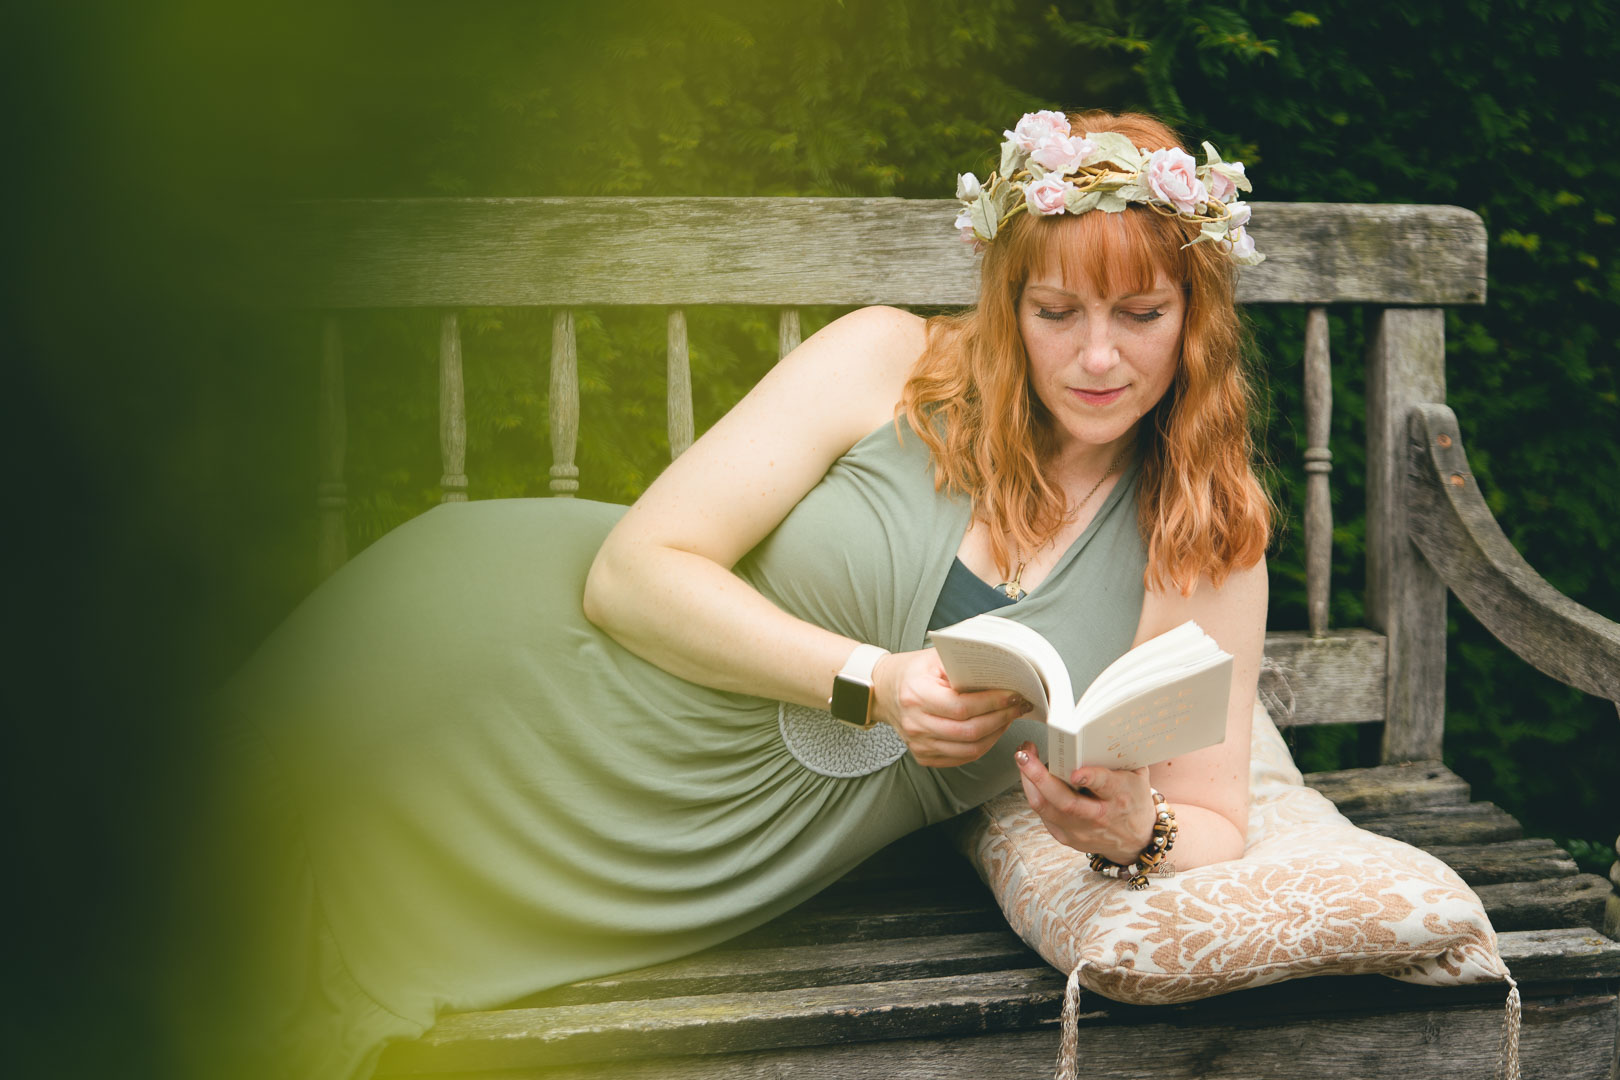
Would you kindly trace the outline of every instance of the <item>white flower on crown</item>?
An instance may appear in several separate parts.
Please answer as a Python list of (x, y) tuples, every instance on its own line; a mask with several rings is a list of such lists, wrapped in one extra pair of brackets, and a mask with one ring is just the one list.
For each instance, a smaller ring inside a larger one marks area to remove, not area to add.
[(1082, 136), (1078, 138), (1071, 135), (1055, 135), (1044, 140), (1034, 148), (1030, 155), (1030, 160), (1038, 164), (1050, 173), (1061, 175), (1071, 174), (1079, 170), (1084, 159), (1097, 150), (1096, 145)]
[(1072, 189), (1073, 185), (1057, 176), (1049, 175), (1028, 185), (1025, 189), (1025, 200), (1031, 212), (1041, 215), (1053, 215), (1064, 212), (1066, 195)]
[(1033, 152), (1041, 143), (1055, 136), (1068, 136), (1071, 130), (1068, 118), (1061, 113), (1049, 110), (1024, 114), (1012, 130), (1003, 132), (1005, 138), (1015, 144), (1025, 155)]
[(966, 202), (977, 198), (981, 191), (981, 185), (974, 173), (970, 172), (959, 175), (956, 192), (957, 199)]
[(1190, 155), (1178, 148), (1168, 148), (1153, 151), (1143, 171), (1148, 188), (1156, 197), (1173, 206), (1180, 212), (1190, 214), (1198, 212), (1198, 207), (1208, 202), (1209, 194), (1203, 182), (1198, 179), (1196, 163)]

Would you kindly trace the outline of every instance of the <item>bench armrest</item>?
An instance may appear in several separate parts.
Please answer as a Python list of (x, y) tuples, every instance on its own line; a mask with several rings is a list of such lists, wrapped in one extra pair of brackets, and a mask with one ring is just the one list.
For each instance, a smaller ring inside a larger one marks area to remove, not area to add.
[(1620, 626), (1558, 592), (1536, 572), (1510, 543), (1484, 501), (1468, 465), (1454, 412), (1442, 404), (1416, 405), (1408, 416), (1409, 451), (1406, 495), (1409, 537), (1445, 584), (1486, 628), (1525, 661), (1552, 677), (1588, 693), (1620, 703)]

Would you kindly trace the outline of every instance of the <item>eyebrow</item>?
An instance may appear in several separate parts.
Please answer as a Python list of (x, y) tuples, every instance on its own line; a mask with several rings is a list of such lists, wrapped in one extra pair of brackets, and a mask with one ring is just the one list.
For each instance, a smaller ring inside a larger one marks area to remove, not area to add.
[[(1078, 295), (1057, 286), (1042, 284), (1032, 284), (1026, 286), (1025, 291), (1042, 291), (1071, 299), (1079, 299)], [(1119, 297), (1120, 300), (1128, 300), (1171, 293), (1175, 290), (1167, 286), (1161, 289), (1153, 289), (1129, 294)]]

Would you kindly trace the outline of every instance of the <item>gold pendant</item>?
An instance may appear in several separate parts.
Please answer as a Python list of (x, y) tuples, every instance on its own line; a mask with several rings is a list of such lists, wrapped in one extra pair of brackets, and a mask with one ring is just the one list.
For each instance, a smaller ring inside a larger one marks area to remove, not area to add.
[(996, 585), (996, 589), (1011, 600), (1016, 602), (1024, 598), (1027, 594), (1016, 579)]

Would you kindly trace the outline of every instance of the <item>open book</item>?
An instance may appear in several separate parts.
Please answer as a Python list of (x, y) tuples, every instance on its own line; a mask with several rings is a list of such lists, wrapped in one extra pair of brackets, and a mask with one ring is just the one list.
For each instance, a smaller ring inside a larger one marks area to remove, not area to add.
[(981, 614), (931, 633), (931, 639), (953, 688), (959, 691), (1003, 689), (1019, 692), (1033, 707), (1028, 716), (1048, 724), (1048, 770), (1065, 781), (1081, 765), (1131, 770), (1224, 741), (1233, 658), (1191, 620), (1126, 652), (1099, 674), (1076, 702), (1067, 669), (1057, 650), (1038, 631), (995, 614)]

